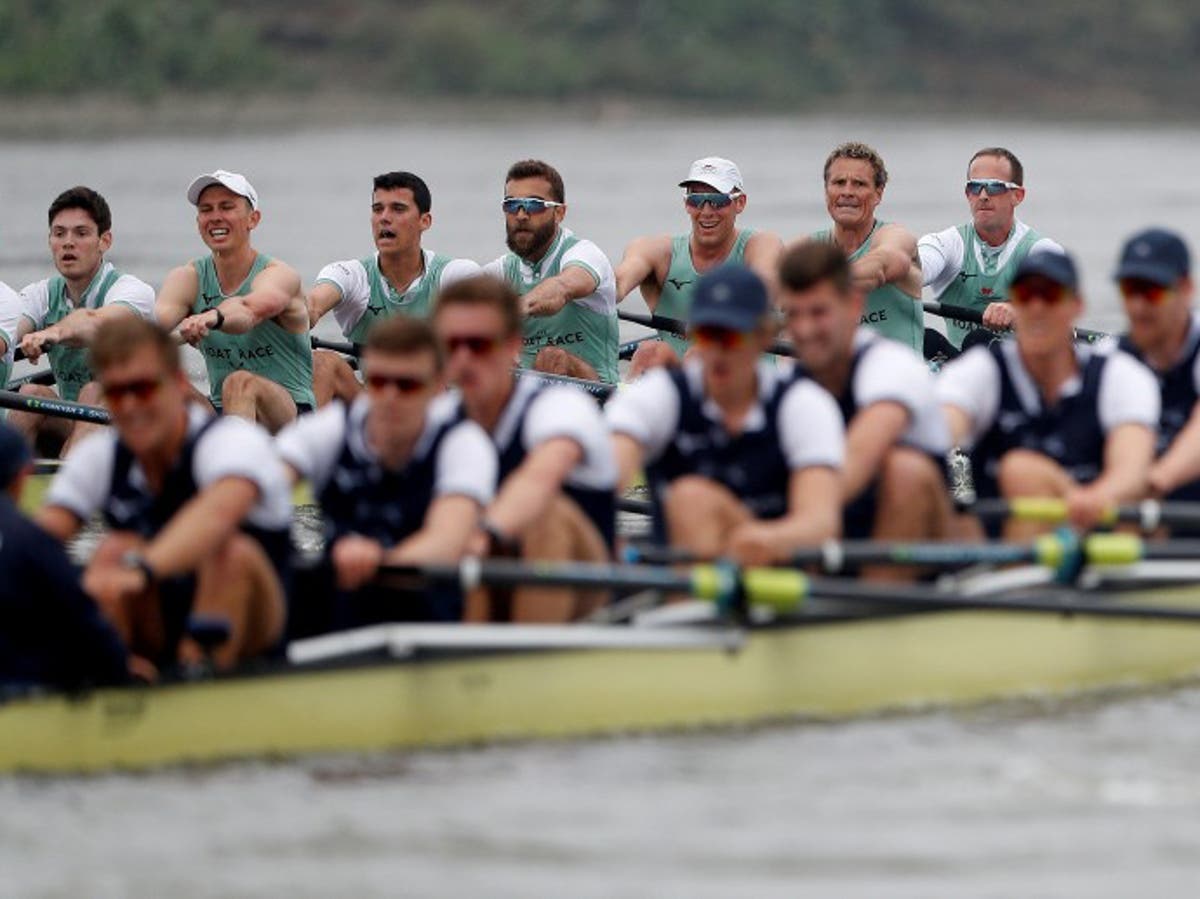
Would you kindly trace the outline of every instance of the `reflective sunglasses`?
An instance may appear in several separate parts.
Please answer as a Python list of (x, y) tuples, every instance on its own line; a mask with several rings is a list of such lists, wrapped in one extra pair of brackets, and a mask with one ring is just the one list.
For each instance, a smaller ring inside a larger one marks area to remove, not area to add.
[(971, 179), (966, 182), (966, 193), (971, 196), (976, 196), (985, 191), (990, 196), (996, 196), (1011, 190), (1016, 190), (1022, 186), (1013, 182), (996, 179)]
[(1137, 295), (1151, 304), (1157, 305), (1163, 301), (1171, 291), (1172, 287), (1168, 285), (1162, 285), (1152, 281), (1131, 277), (1118, 279), (1119, 291), (1124, 299), (1130, 299)]
[(139, 401), (145, 401), (149, 399), (156, 393), (163, 383), (163, 377), (149, 378), (136, 379), (124, 382), (101, 383), (103, 394), (110, 403), (119, 402), (126, 397), (131, 396)]
[(484, 335), (450, 335), (443, 339), (446, 355), (452, 356), (460, 349), (465, 347), (472, 356), (482, 356), (492, 351), (500, 342), (500, 338)]
[(502, 209), (506, 214), (513, 215), (523, 210), (530, 215), (540, 214), (549, 208), (563, 207), (564, 203), (535, 197), (506, 197), (502, 202)]
[(692, 208), (701, 209), (707, 202), (715, 209), (723, 209), (731, 205), (735, 198), (734, 194), (714, 192), (706, 192), (702, 193), (685, 193), (685, 203)]
[(1040, 299), (1049, 305), (1055, 305), (1073, 293), (1067, 287), (1047, 278), (1036, 276), (1030, 276), (1013, 283), (1009, 289), (1009, 299), (1014, 306), (1026, 306), (1035, 299)]
[(728, 328), (714, 325), (701, 325), (690, 329), (690, 337), (698, 347), (718, 347), (724, 350), (730, 350), (742, 347), (750, 339), (748, 334)]
[(415, 393), (425, 388), (431, 383), (431, 379), (404, 375), (388, 375), (377, 373), (367, 373), (364, 377), (365, 382), (369, 389), (379, 392), (389, 385), (393, 387), (401, 394), (410, 394)]

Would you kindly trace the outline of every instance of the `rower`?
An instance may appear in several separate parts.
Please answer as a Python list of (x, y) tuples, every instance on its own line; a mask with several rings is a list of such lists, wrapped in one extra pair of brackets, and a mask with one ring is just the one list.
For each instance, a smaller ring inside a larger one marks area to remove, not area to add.
[(22, 319), (23, 305), (17, 292), (3, 282), (0, 282), (0, 387), (7, 387), (11, 376), (19, 325)]
[[(603, 418), (594, 400), (573, 385), (544, 386), (530, 378), (518, 379), (511, 368), (522, 344), (521, 298), (503, 281), (484, 275), (454, 283), (440, 294), (435, 304), (434, 327), (444, 349), (449, 380), (458, 387), (462, 411), (490, 435), (499, 455), (499, 491), (488, 508), (473, 547), (481, 554), (517, 556), (532, 560), (599, 562), (612, 559), (615, 530), (616, 468)], [(469, 597), (467, 619), (524, 622), (562, 622), (583, 616), (605, 601), (604, 592), (518, 588), (511, 596)]]
[(567, 209), (563, 179), (557, 170), (541, 160), (523, 160), (512, 165), (506, 176), (503, 203), (507, 244), (510, 252), (486, 265), (484, 271), (507, 282), (520, 296), (524, 320), (521, 367), (612, 384), (617, 382), (618, 331), (614, 274), (608, 258), (593, 242), (579, 238), (562, 225)]
[(697, 358), (686, 360), (681, 368), (655, 368), (611, 399), (606, 410), (620, 473), (619, 488), (629, 487), (643, 463), (669, 543), (702, 558), (729, 557), (747, 565), (786, 560), (795, 549), (836, 537), (840, 533), (841, 477), (844, 449), (844, 427), (836, 403), (815, 381), (777, 369), (758, 359), (775, 337), (776, 326), (764, 282), (744, 266), (726, 265), (700, 277), (689, 314), (689, 330)]
[[(321, 269), (307, 299), (310, 327), (315, 328), (320, 319), (331, 310), (347, 339), (361, 346), (370, 327), (381, 319), (399, 313), (424, 319), (429, 317), (435, 293), (455, 280), (478, 273), (481, 267), (472, 260), (454, 258), (422, 248), (422, 236), (433, 225), (430, 190), (422, 178), (412, 173), (400, 171), (383, 173), (374, 178), (371, 205), (371, 226), (376, 252), (363, 258), (334, 262)], [(350, 404), (362, 388), (342, 355), (322, 349), (314, 353), (314, 393), (319, 407), (336, 397)]]
[(1120, 339), (1120, 347), (1148, 366), (1158, 377), (1161, 398), (1157, 458), (1149, 472), (1149, 492), (1155, 498), (1200, 501), (1200, 317), (1192, 309), (1194, 289), (1190, 274), (1190, 254), (1184, 240), (1175, 232), (1153, 227), (1132, 235), (1124, 245), (1115, 275), (1129, 321), (1129, 332)]
[(424, 321), (397, 314), (374, 325), (366, 334), (363, 361), (366, 389), (349, 407), (337, 402), (286, 427), (275, 442), (294, 479), (305, 478), (312, 486), (326, 519), (326, 554), (340, 592), (332, 625), (337, 629), (389, 621), (456, 621), (462, 618), (462, 601), (457, 591), (402, 593), (371, 583), (381, 566), (414, 563), (456, 563), (463, 557), (483, 509), (494, 496), (497, 466), (495, 447), (480, 426), (459, 416), (457, 402), (443, 392), (443, 357), (431, 327)]
[[(684, 189), (684, 208), (691, 221), (691, 232), (673, 237), (669, 235), (639, 237), (629, 244), (616, 271), (616, 294), (619, 303), (638, 286), (651, 313), (686, 322), (695, 283), (701, 275), (725, 263), (743, 263), (768, 280), (773, 277), (783, 246), (777, 234), (738, 228), (736, 221), (749, 202), (740, 171), (734, 162), (717, 156), (695, 160), (678, 186)], [(689, 345), (684, 337), (660, 330), (657, 339), (640, 342), (625, 377), (631, 381), (647, 369), (659, 365), (678, 365)]]
[(865, 309), (861, 323), (884, 336), (903, 343), (919, 354), (923, 351), (924, 333), (921, 299), (921, 272), (916, 251), (916, 238), (902, 225), (880, 221), (875, 213), (883, 198), (889, 175), (878, 151), (862, 143), (850, 142), (837, 146), (827, 157), (824, 168), (825, 201), (833, 226), (814, 233), (811, 238), (837, 244), (849, 258), (854, 286), (866, 294)]
[[(982, 311), (984, 328), (947, 318), (946, 333), (950, 346), (942, 351), (953, 356), (964, 344), (964, 339), (973, 334), (966, 347), (978, 341), (990, 342), (996, 331), (1010, 328), (1014, 314), (1007, 300), (1007, 285), (1020, 262), (1031, 252), (1039, 250), (1063, 251), (1059, 244), (1035, 231), (1015, 216), (1026, 195), (1023, 165), (1009, 149), (991, 146), (977, 151), (969, 160), (965, 193), (972, 221), (920, 237), (918, 247), (923, 284), (930, 287), (937, 301)], [(927, 357), (932, 359), (933, 342), (941, 342), (927, 334)]]
[[(843, 469), (843, 533), (848, 539), (923, 540), (944, 538), (951, 515), (946, 460), (950, 447), (949, 432), (935, 394), (935, 382), (924, 361), (909, 349), (859, 324), (864, 305), (863, 294), (853, 287), (850, 266), (843, 251), (831, 244), (805, 240), (786, 250), (779, 268), (780, 302), (800, 366), (837, 399), (847, 428), (845, 465)], [(891, 577), (912, 577), (917, 571), (910, 567), (868, 573)]]
[(285, 470), (263, 429), (236, 417), (216, 418), (205, 405), (188, 402), (192, 391), (171, 336), (151, 322), (127, 316), (102, 324), (93, 340), (90, 359), (112, 418), (113, 428), (90, 435), (71, 452), (50, 487), (38, 522), (65, 543), (99, 511), (110, 529), (97, 548), (85, 572), (84, 586), (97, 600), (132, 651), (158, 665), (202, 661), (203, 653), (195, 642), (183, 636), (190, 615), (227, 620), (230, 638), (212, 654), (213, 664), (222, 669), (273, 648), (283, 632), (291, 505)]
[(314, 409), (309, 317), (299, 277), (293, 268), (252, 248), (250, 234), (261, 220), (257, 193), (243, 175), (221, 170), (193, 179), (187, 191), (187, 199), (196, 206), (199, 235), (211, 252), (169, 272), (154, 304), (158, 321), (165, 329), (177, 328), (181, 339), (201, 349), (207, 367), (211, 404), (219, 411), (258, 422), (273, 433), (302, 413)]
[[(35, 363), (46, 353), (58, 388), (33, 384), (23, 385), (20, 392), (28, 396), (64, 399), (94, 405), (99, 402), (99, 389), (87, 364), (87, 348), (101, 322), (129, 316), (148, 318), (153, 315), (154, 288), (134, 276), (120, 272), (104, 258), (113, 241), (111, 211), (104, 197), (88, 187), (77, 186), (60, 193), (48, 207), (49, 245), (57, 275), (25, 286), (21, 293), (22, 315), (17, 331), (20, 348), (28, 360)], [(100, 425), (41, 415), (30, 411), (11, 412), (7, 420), (33, 444), (43, 435), (54, 443), (56, 452), (66, 453), (74, 444)]]
[[(977, 497), (1056, 497), (1066, 500), (1070, 523), (1083, 530), (1095, 527), (1107, 509), (1117, 503), (1138, 500), (1146, 495), (1160, 405), (1158, 388), (1149, 369), (1116, 347), (1092, 348), (1075, 344), (1072, 327), (1083, 307), (1075, 264), (1068, 254), (1042, 250), (1027, 256), (1018, 266), (1008, 292), (1013, 309), (1016, 339), (972, 348), (941, 370), (937, 387), (955, 443), (969, 451)], [(1004, 534), (1013, 539), (1027, 538), (1040, 529), (1035, 522), (1009, 521)]]
[(60, 544), (26, 518), (18, 508), (22, 487), (33, 466), (28, 444), (18, 432), (0, 422), (0, 698), (6, 690), (32, 685), (51, 685), (73, 690), (87, 684), (116, 684), (127, 680), (126, 650), (109, 624), (103, 619), (95, 602), (80, 587), (78, 575)]

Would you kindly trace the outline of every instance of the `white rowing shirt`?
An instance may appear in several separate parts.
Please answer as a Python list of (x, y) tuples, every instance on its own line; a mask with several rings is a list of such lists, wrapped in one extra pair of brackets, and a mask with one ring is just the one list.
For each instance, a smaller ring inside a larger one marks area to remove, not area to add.
[[(300, 417), (281, 431), (275, 439), (276, 448), (283, 459), (311, 484), (315, 494), (320, 494), (333, 472), (344, 447), (348, 444), (351, 453), (362, 463), (378, 463), (378, 457), (368, 444), (365, 429), (371, 399), (361, 394), (350, 407), (349, 416), (341, 402), (332, 403), (312, 414)], [(472, 421), (462, 420), (452, 426), (438, 444), (432, 496), (464, 495), (485, 507), (494, 497), (498, 468), (495, 448), (485, 432)], [(436, 398), (427, 409), (424, 428), (413, 450), (413, 460), (424, 458), (443, 427), (457, 415), (456, 400), (448, 394)]]
[[(97, 272), (84, 296), (79, 302), (79, 308), (91, 309), (118, 304), (126, 305), (148, 320), (154, 320), (155, 291), (151, 286), (135, 276), (125, 273), (116, 278), (103, 296), (99, 296), (99, 289), (114, 267), (111, 263), (106, 261)], [(50, 313), (50, 283), (54, 278), (48, 278), (27, 285), (21, 292), (23, 307), (22, 314), (32, 323), (34, 330), (41, 330), (47, 326)]]
[[(267, 531), (287, 530), (291, 517), (291, 492), (284, 468), (266, 431), (245, 419), (227, 416), (214, 423), (198, 438), (193, 455), (193, 478), (197, 487), (202, 489), (228, 477), (246, 478), (258, 488), (258, 499), (246, 518), (247, 523)], [(116, 429), (106, 429), (88, 436), (71, 451), (47, 492), (46, 505), (63, 507), (83, 521), (89, 520), (108, 500), (118, 440)], [(212, 416), (197, 404), (188, 405), (188, 434), (196, 434)], [(130, 481), (143, 492), (150, 492), (142, 467), (135, 461), (130, 472)]]
[[(931, 288), (935, 297), (940, 297), (964, 269), (966, 249), (959, 227), (955, 226), (942, 231), (923, 235), (918, 241), (918, 247), (923, 285)], [(1029, 231), (1029, 226), (1019, 220), (1014, 220), (1012, 231), (1003, 245), (992, 249), (981, 240), (973, 240), (976, 256), (976, 265), (979, 270), (1004, 270), (1018, 247)], [(1030, 247), (1030, 253), (1043, 251), (1064, 252), (1061, 246), (1050, 238), (1042, 237)], [(984, 260), (985, 252), (989, 258)]]
[(0, 282), (0, 339), (7, 345), (4, 353), (0, 355), (0, 386), (6, 386), (11, 366), (14, 360), (15, 347), (23, 305), (19, 295), (5, 283)]

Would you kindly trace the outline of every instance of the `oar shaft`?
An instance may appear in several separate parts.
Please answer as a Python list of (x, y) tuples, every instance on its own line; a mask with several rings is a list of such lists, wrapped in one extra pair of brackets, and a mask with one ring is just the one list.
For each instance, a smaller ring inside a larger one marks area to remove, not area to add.
[[(685, 322), (673, 318), (652, 314), (648, 315), (618, 310), (618, 318), (633, 323), (671, 333), (681, 337), (687, 337), (687, 326)], [(794, 348), (789, 344), (777, 340), (767, 348), (767, 353), (791, 357), (795, 355)]]
[(39, 414), (100, 424), (108, 424), (110, 419), (108, 410), (101, 408), (58, 399), (30, 396), (7, 390), (0, 390), (0, 407)]
[[(1152, 531), (1163, 525), (1200, 525), (1200, 502), (1146, 500), (1140, 503), (1122, 505), (1108, 510), (1102, 523), (1111, 524), (1119, 522), (1137, 524), (1143, 531)], [(1010, 518), (1047, 523), (1061, 523), (1067, 519), (1066, 501), (1054, 498), (1025, 497), (1010, 499), (983, 499), (967, 506), (963, 509), (987, 520)]]
[[(931, 314), (948, 319), (983, 325), (983, 311), (978, 309), (935, 301), (924, 301), (922, 305), (925, 311)], [(1106, 339), (1112, 336), (1106, 332), (1098, 331), (1080, 327), (1074, 329), (1076, 339), (1091, 342)]]

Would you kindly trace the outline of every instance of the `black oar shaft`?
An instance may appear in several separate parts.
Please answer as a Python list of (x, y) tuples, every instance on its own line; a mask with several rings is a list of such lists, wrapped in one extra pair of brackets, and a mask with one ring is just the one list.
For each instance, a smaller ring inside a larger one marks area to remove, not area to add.
[[(978, 309), (935, 301), (924, 301), (922, 305), (925, 311), (931, 314), (948, 319), (982, 325), (983, 321), (983, 311)], [(1076, 339), (1093, 342), (1111, 337), (1109, 333), (1078, 327), (1074, 329)]]
[(99, 424), (109, 424), (109, 410), (59, 399), (30, 396), (7, 390), (0, 390), (0, 407)]
[[(687, 326), (685, 322), (673, 318), (652, 314), (648, 315), (618, 310), (618, 317), (622, 320), (674, 334), (681, 337), (687, 337)], [(794, 348), (789, 344), (780, 341), (776, 341), (766, 349), (771, 354), (791, 357), (795, 355)]]

